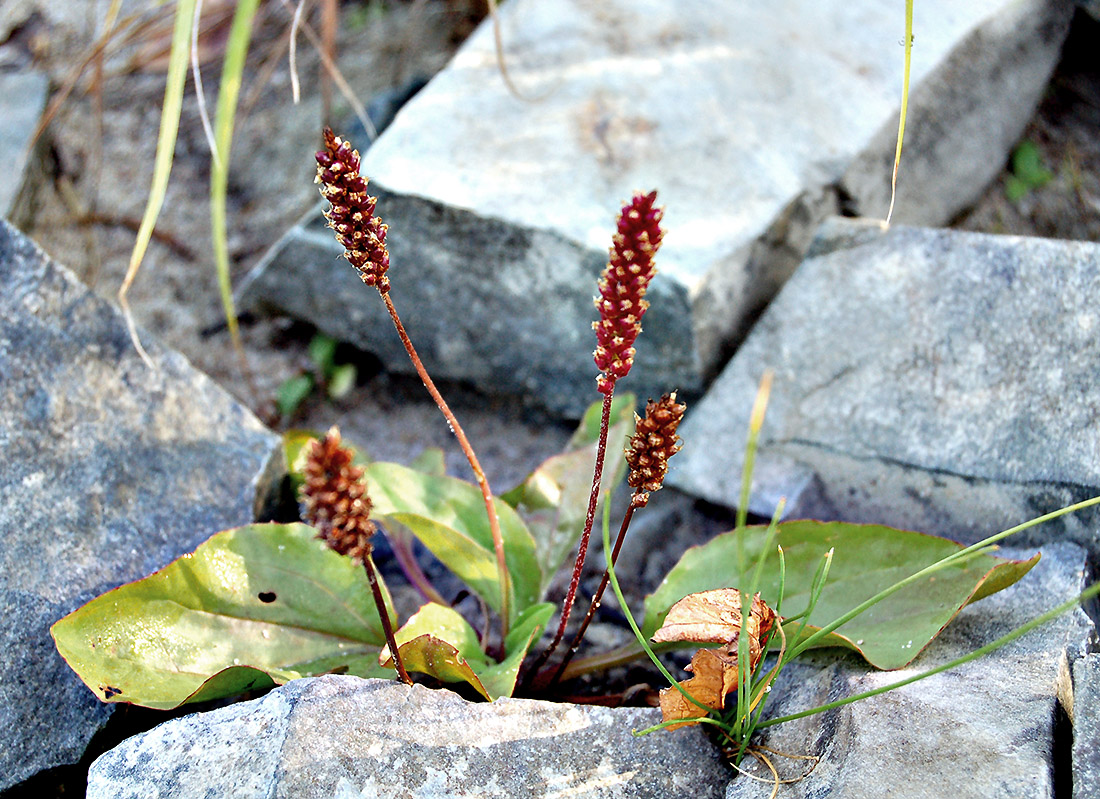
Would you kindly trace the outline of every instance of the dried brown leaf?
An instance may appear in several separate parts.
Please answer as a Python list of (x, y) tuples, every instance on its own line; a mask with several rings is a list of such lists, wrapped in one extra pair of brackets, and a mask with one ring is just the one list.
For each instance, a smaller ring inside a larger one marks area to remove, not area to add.
[[(652, 640), (656, 643), (688, 641), (702, 643), (726, 643), (736, 640), (741, 628), (741, 607), (740, 590), (733, 588), (711, 590), (688, 595), (671, 607), (662, 626), (654, 634)], [(752, 600), (748, 628), (751, 639), (758, 642), (771, 628), (775, 620), (775, 613), (763, 602), (758, 592)]]
[[(696, 593), (683, 598), (670, 609), (664, 624), (653, 636), (654, 643), (686, 641), (724, 644), (719, 650), (698, 650), (687, 668), (695, 676), (679, 683), (681, 688), (700, 702), (717, 710), (724, 710), (726, 696), (738, 688), (738, 645), (742, 624), (740, 591), (728, 588)], [(753, 599), (747, 626), (749, 638), (749, 673), (756, 669), (764, 653), (764, 640), (776, 622), (776, 615), (757, 594)], [(706, 717), (707, 711), (690, 701), (674, 686), (660, 692), (660, 704), (664, 721), (686, 720), (683, 724), (671, 725), (669, 730), (699, 722), (687, 720)]]
[[(726, 693), (736, 689), (737, 679), (736, 661), (733, 665), (731, 683), (725, 657), (721, 652), (705, 649), (697, 651), (686, 670), (693, 672), (694, 676), (679, 683), (682, 689), (700, 702), (716, 710), (723, 710)], [(660, 690), (659, 699), (663, 721), (683, 719), (697, 719), (707, 715), (707, 711), (689, 700), (675, 686)], [(669, 730), (699, 722), (686, 721), (682, 724), (670, 725)]]

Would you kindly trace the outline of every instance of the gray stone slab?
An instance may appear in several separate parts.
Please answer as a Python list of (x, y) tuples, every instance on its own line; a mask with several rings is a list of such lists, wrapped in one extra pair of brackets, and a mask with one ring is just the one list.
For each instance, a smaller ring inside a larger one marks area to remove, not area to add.
[(659, 722), (660, 712), (650, 709), (580, 706), (505, 698), (492, 703), (469, 703), (450, 691), (342, 676), (296, 680), (255, 701), (177, 719), (130, 739), (98, 759), (89, 772), (88, 799), (159, 796), (163, 799), (187, 799), (210, 796), (259, 799), (382, 798), (425, 799), (437, 797), (619, 797), (720, 796), (731, 770), (698, 730), (675, 736), (653, 735), (635, 738), (630, 731)]
[(144, 339), (157, 369), (149, 370), (135, 353), (118, 309), (88, 291), (70, 272), (48, 259), (34, 244), (4, 221), (0, 225), (0, 404), (0, 524), (5, 544), (0, 550), (0, 684), (0, 791), (44, 769), (77, 762), (93, 734), (105, 723), (112, 706), (100, 704), (58, 655), (47, 630), (53, 622), (98, 594), (160, 568), (217, 531), (252, 521), (259, 504), (284, 469), (280, 441), (245, 409), (180, 356)]
[(1100, 796), (1100, 654), (1091, 652), (1073, 663), (1073, 701), (1070, 709), (1073, 723), (1073, 745), (1072, 762), (1073, 796), (1079, 799)]
[(43, 112), (48, 94), (48, 79), (46, 75), (33, 71), (0, 72), (0, 164), (4, 164), (4, 174), (0, 181), (0, 218), (9, 218), (17, 208), (24, 172), (32, 155), (31, 138)]
[[(781, 752), (821, 757), (811, 774), (800, 782), (783, 786), (780, 796), (790, 799), (825, 797), (864, 799), (1055, 799), (1055, 780), (1062, 785), (1068, 775), (1055, 773), (1071, 741), (1061, 739), (1055, 727), (1056, 707), (1069, 697), (1069, 664), (1080, 657), (1095, 631), (1084, 611), (1078, 609), (1036, 629), (1002, 649), (957, 668), (886, 693), (813, 716), (767, 728), (760, 742)], [(839, 661), (820, 655), (783, 673), (771, 692), (765, 717), (777, 717), (878, 688), (952, 660), (994, 640), (1081, 592), (1086, 554), (1077, 546), (1063, 543), (1043, 548), (1043, 559), (1019, 584), (966, 608), (910, 667), (892, 672), (870, 672), (853, 657)], [(725, 799), (765, 799), (773, 786), (739, 777), (730, 784)], [(808, 763), (772, 755), (783, 777), (801, 775)], [(1033, 554), (1025, 549), (1005, 552), (1020, 558)], [(754, 764), (752, 773), (769, 776)]]
[[(1100, 245), (900, 227), (883, 232), (878, 224), (836, 219), (824, 225), (810, 255), (755, 327), (752, 335), (679, 428), (686, 445), (671, 465), (671, 485), (722, 505), (737, 504), (749, 410), (762, 372), (773, 368), (775, 377), (757, 461), (751, 510), (770, 516), (780, 496), (788, 498), (787, 516), (878, 522), (972, 541), (1100, 492), (1100, 344), (1095, 296), (1100, 286)], [(1100, 553), (1096, 512), (1085, 510), (1026, 532), (1020, 542), (1069, 538)]]
[[(413, 338), (425, 341), (425, 361), (436, 376), (471, 380), (488, 389), (537, 394), (549, 407), (576, 415), (592, 396), (591, 303), (618, 209), (635, 189), (659, 188), (668, 230), (631, 384), (641, 395), (698, 388), (729, 342), (794, 269), (818, 221), (837, 208), (841, 191), (849, 208), (884, 216), (900, 98), (903, 12), (873, 0), (836, 3), (798, 0), (779, 13), (767, 4), (737, 3), (716, 14), (713, 2), (519, 0), (499, 10), (508, 71), (525, 100), (511, 95), (501, 79), (488, 24), (479, 29), (364, 156), (364, 170), (380, 193), (379, 213), (391, 228), (394, 300), (414, 321)], [(1072, 7), (1062, 0), (932, 0), (918, 5), (909, 128), (897, 218), (940, 224), (969, 203), (994, 175), (1028, 119), (1056, 61)], [(360, 286), (314, 218), (285, 237), (240, 290), (243, 307), (274, 305), (337, 336), (379, 352), (391, 368), (409, 369), (383, 314)]]

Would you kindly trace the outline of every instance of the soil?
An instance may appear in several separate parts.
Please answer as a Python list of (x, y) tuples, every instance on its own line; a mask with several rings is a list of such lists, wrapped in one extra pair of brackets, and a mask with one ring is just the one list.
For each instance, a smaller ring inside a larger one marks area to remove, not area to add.
[[(225, 326), (211, 251), (208, 194), (211, 161), (192, 84), (188, 84), (170, 185), (154, 239), (128, 298), (144, 334), (180, 351), (275, 428), (340, 426), (346, 439), (362, 445), (376, 458), (408, 463), (428, 445), (444, 448), (449, 472), (466, 478), (469, 470), (441, 418), (416, 381), (383, 372), (371, 355), (343, 346), (338, 359), (358, 365), (358, 384), (339, 401), (313, 394), (290, 419), (275, 414), (276, 390), (285, 380), (312, 368), (306, 351), (313, 329), (287, 318), (244, 318), (241, 329), (251, 379), (243, 378)], [(133, 0), (151, 22), (136, 39), (111, 52), (98, 88), (89, 67), (50, 125), (48, 179), (37, 189), (25, 231), (100, 294), (113, 298), (122, 282), (151, 180), (165, 75), (165, 51), (172, 10)], [(303, 37), (297, 49), (303, 100), (294, 105), (285, 45), (292, 11), (275, 1), (262, 5), (251, 48), (234, 135), (228, 217), (233, 280), (238, 282), (282, 232), (316, 204), (313, 159), (323, 115), (319, 56)], [(1034, 143), (1054, 177), (1013, 202), (1006, 194), (1010, 164), (975, 206), (953, 223), (961, 229), (1093, 241), (1100, 239), (1100, 79), (1100, 24), (1078, 11), (1062, 61), (1023, 139)], [(369, 98), (438, 72), (483, 12), (477, 0), (344, 2), (337, 41), (339, 69), (360, 97)], [(443, 385), (442, 389), (465, 426), (497, 491), (507, 489), (565, 442), (572, 427), (515, 398), (486, 396), (464, 385)], [(24, 0), (20, 6), (37, 10), (9, 31), (0, 15), (0, 52), (6, 65), (23, 61), (49, 73), (54, 88), (63, 86), (93, 40), (105, 10), (94, 0), (69, 3), (71, 14), (50, 13), (48, 0)], [(640, 578), (629, 590), (636, 599), (652, 588), (662, 572), (653, 563), (677, 557), (685, 541), (700, 541), (700, 528), (715, 531), (732, 526), (725, 510), (702, 508), (666, 489), (654, 517), (670, 525), (654, 537), (655, 549), (679, 548), (639, 562)], [(204, 38), (204, 82), (213, 105), (226, 26), (222, 24)], [(231, 0), (206, 0), (206, 13), (212, 16), (232, 8)], [(331, 118), (349, 119), (349, 107), (336, 92)], [(612, 623), (593, 635), (610, 643), (624, 636)], [(622, 688), (642, 678), (624, 669), (615, 677)]]

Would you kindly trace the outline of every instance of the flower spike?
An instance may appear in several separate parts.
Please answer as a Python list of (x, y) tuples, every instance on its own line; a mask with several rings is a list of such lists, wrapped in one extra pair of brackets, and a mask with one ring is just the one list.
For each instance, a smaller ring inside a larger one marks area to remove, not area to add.
[(376, 529), (369, 517), (372, 506), (363, 478), (364, 468), (352, 464), (353, 456), (350, 450), (342, 445), (339, 431), (334, 425), (322, 440), (315, 440), (310, 443), (304, 470), (304, 482), (301, 489), (306, 521), (318, 530), (318, 537), (339, 554), (350, 557), (355, 562), (364, 564), (372, 549), (370, 540)]
[(371, 539), (376, 529), (369, 517), (372, 506), (363, 477), (365, 468), (353, 465), (353, 452), (342, 445), (338, 428), (333, 426), (323, 439), (310, 442), (304, 469), (304, 482), (301, 489), (305, 520), (318, 531), (317, 537), (338, 554), (346, 556), (364, 567), (376, 606), (384, 635), (400, 679), (408, 685), (412, 682), (405, 668), (395, 638), (389, 610), (372, 557)]
[(635, 354), (634, 343), (641, 330), (641, 320), (649, 304), (644, 298), (650, 281), (655, 274), (654, 258), (663, 236), (660, 224), (664, 210), (654, 207), (656, 191), (646, 194), (639, 193), (622, 209), (608, 262), (599, 282), (599, 296), (594, 300), (601, 319), (593, 324), (598, 342), (594, 355), (595, 363), (602, 373), (598, 378), (598, 390), (604, 394), (610, 394), (615, 381), (629, 373)]
[(386, 272), (389, 267), (389, 255), (385, 241), (387, 228), (374, 213), (377, 198), (367, 195), (367, 179), (360, 176), (360, 155), (348, 142), (336, 136), (331, 129), (326, 127), (323, 132), (324, 149), (315, 153), (318, 166), (315, 181), (321, 185), (321, 194), (332, 206), (324, 212), (330, 228), (335, 232), (338, 242), (344, 246), (346, 258), (359, 273), (364, 283), (376, 287), (381, 294), (388, 292), (390, 285)]
[(632, 502), (640, 507), (647, 504), (650, 492), (660, 490), (668, 470), (668, 460), (681, 449), (682, 443), (676, 432), (687, 406), (676, 402), (676, 393), (663, 395), (659, 401), (648, 400), (645, 417), (636, 419), (636, 429), (624, 453), (629, 469), (627, 483), (636, 490)]

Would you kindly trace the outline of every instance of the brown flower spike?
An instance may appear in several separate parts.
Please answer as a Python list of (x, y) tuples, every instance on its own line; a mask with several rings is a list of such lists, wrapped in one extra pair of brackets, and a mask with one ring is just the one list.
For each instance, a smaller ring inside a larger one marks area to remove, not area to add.
[(331, 549), (359, 563), (365, 563), (372, 550), (370, 540), (376, 530), (369, 518), (372, 505), (366, 493), (366, 484), (362, 479), (364, 468), (352, 464), (353, 456), (350, 450), (342, 446), (338, 429), (333, 426), (322, 440), (315, 440), (310, 443), (304, 471), (304, 482), (301, 489), (306, 521), (318, 530), (318, 535)]
[(654, 207), (656, 191), (646, 194), (639, 193), (622, 209), (610, 253), (609, 262), (599, 281), (599, 296), (594, 300), (601, 318), (592, 325), (596, 331), (598, 344), (594, 354), (595, 363), (602, 373), (597, 379), (599, 391), (606, 395), (612, 392), (615, 381), (629, 373), (635, 353), (634, 343), (641, 330), (641, 320), (649, 304), (644, 298), (650, 281), (655, 274), (654, 257), (664, 235), (659, 225), (664, 211)]
[(682, 443), (676, 433), (677, 428), (683, 417), (687, 406), (676, 402), (676, 393), (663, 395), (659, 401), (648, 400), (645, 417), (636, 419), (636, 429), (624, 453), (629, 469), (627, 480), (629, 485), (636, 490), (632, 503), (640, 507), (647, 505), (650, 492), (659, 491), (668, 470), (668, 460), (681, 449)]
[(321, 185), (321, 194), (331, 205), (325, 216), (339, 243), (345, 247), (345, 257), (358, 271), (364, 283), (376, 287), (382, 295), (389, 291), (390, 285), (386, 272), (389, 267), (389, 255), (385, 242), (387, 227), (374, 214), (377, 198), (367, 195), (367, 180), (360, 175), (360, 157), (358, 151), (326, 127), (323, 132), (324, 149), (315, 153), (318, 166), (315, 181)]
[(371, 556), (372, 548), (370, 540), (376, 528), (369, 518), (372, 504), (366, 492), (363, 467), (353, 465), (353, 452), (341, 445), (339, 430), (334, 425), (322, 440), (315, 440), (310, 443), (304, 470), (304, 481), (301, 491), (306, 521), (318, 530), (318, 536), (333, 550), (364, 566), (379, 615), (383, 633), (401, 680), (407, 684), (412, 682), (404, 666), (394, 635), (389, 609)]

